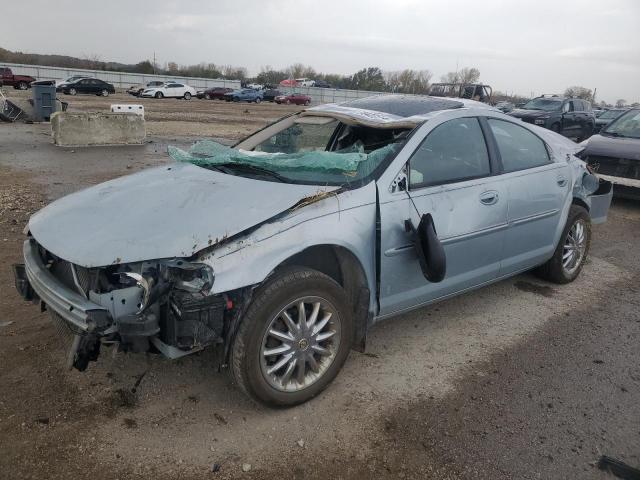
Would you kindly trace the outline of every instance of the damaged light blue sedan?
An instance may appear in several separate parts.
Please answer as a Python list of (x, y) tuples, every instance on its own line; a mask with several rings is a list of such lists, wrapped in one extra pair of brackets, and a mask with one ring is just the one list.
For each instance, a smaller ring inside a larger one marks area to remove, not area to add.
[(589, 251), (592, 224), (605, 222), (612, 195), (611, 183), (597, 178), (576, 155), (582, 147), (557, 134), (522, 122), (485, 105), (470, 101), (414, 96), (385, 95), (310, 108), (271, 124), (230, 148), (210, 141), (199, 142), (189, 151), (169, 149), (175, 163), (115, 179), (57, 200), (31, 217), (24, 246), (24, 265), (15, 265), (16, 287), (25, 299), (39, 302), (71, 340), (68, 364), (84, 371), (108, 343), (127, 352), (159, 352), (173, 359), (216, 345), (221, 365), (227, 366), (236, 384), (251, 397), (272, 406), (300, 404), (318, 394), (337, 375), (352, 348), (363, 350), (367, 333), (375, 322), (532, 269), (551, 282), (567, 283), (578, 277)]

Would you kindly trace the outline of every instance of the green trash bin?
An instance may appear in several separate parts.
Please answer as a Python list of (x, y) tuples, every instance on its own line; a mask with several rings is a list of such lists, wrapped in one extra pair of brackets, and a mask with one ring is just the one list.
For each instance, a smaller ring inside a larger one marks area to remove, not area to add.
[(49, 121), (52, 114), (57, 110), (55, 81), (51, 80), (44, 80), (42, 81), (36, 81), (31, 83), (33, 97), (34, 117), (34, 121)]

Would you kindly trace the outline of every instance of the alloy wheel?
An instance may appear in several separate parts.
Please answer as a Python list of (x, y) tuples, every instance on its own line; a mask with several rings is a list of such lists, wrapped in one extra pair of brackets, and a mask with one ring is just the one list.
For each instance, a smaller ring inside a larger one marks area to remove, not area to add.
[(271, 320), (263, 336), (260, 354), (260, 366), (263, 377), (272, 388), (286, 392), (295, 392), (307, 388), (321, 378), (334, 361), (339, 350), (341, 337), (341, 321), (336, 308), (326, 299), (319, 297), (304, 297), (292, 301)]
[(567, 275), (573, 274), (580, 266), (585, 254), (587, 244), (585, 231), (586, 227), (584, 220), (578, 219), (572, 226), (567, 235), (563, 248), (562, 265)]

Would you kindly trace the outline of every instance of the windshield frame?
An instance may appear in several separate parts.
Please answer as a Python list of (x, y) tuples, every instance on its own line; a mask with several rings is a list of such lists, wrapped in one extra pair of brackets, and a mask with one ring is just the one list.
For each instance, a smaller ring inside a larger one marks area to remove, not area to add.
[[(310, 181), (294, 179), (287, 179), (287, 183), (305, 185), (337, 186), (347, 190), (359, 188), (373, 181), (377, 181), (384, 172), (396, 157), (404, 148), (407, 142), (422, 125), (425, 122), (420, 122), (410, 129), (404, 138), (398, 143), (400, 147), (383, 159), (368, 175), (352, 180), (346, 180), (343, 182), (330, 182)], [(294, 112), (283, 117), (250, 134), (232, 145), (233, 148), (253, 151), (256, 146), (263, 141), (293, 125), (296, 119), (301, 117), (302, 112)], [(333, 143), (334, 137), (345, 124), (339, 117), (329, 116), (339, 122), (336, 129), (332, 135), (329, 145)], [(265, 177), (265, 180), (272, 181), (274, 180)]]

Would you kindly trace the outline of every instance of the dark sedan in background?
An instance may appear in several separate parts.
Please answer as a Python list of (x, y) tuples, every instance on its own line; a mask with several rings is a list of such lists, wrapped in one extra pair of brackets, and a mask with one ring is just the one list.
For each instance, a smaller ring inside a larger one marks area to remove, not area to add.
[(629, 109), (623, 108), (617, 108), (604, 111), (596, 118), (595, 124), (594, 133), (598, 133), (605, 127), (623, 113)]
[(585, 149), (580, 156), (597, 172), (599, 177), (614, 183), (614, 195), (616, 196), (640, 200), (640, 108), (635, 108), (622, 113), (608, 125), (604, 127), (600, 133), (593, 136), (583, 143)]
[(283, 94), (280, 90), (270, 88), (263, 91), (263, 100), (265, 101), (274, 102), (276, 97), (284, 95)]
[(287, 104), (306, 105), (310, 105), (311, 101), (311, 97), (307, 95), (296, 93), (286, 95), (282, 95), (275, 97), (274, 101), (279, 104)]
[(591, 136), (595, 127), (595, 119), (590, 102), (582, 99), (561, 97), (557, 95), (545, 96), (535, 98), (525, 104), (522, 108), (511, 111), (508, 115), (518, 118), (525, 122), (537, 125), (546, 128), (570, 138), (574, 138), (581, 141)]
[(111, 94), (115, 94), (115, 88), (113, 85), (98, 79), (92, 78), (84, 78), (68, 84), (67, 84), (62, 87), (62, 92), (69, 95), (84, 94), (92, 94), (105, 97)]
[(213, 87), (207, 89), (203, 91), (198, 91), (196, 95), (198, 99), (203, 99), (210, 100), (214, 99), (221, 100), (225, 100), (225, 95), (234, 91), (232, 88), (218, 87)]

